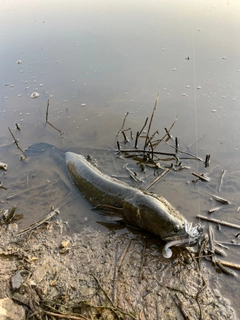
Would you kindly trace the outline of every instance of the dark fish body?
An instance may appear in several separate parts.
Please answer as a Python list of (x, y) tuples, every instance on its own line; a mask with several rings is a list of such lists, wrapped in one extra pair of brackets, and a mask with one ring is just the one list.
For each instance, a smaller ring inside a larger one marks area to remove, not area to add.
[(185, 218), (169, 203), (163, 197), (159, 197), (130, 186), (116, 179), (110, 177), (104, 174), (91, 164), (81, 155), (70, 152), (66, 152), (66, 164), (68, 172), (73, 182), (79, 190), (91, 204), (102, 209), (111, 210), (127, 224), (144, 229), (159, 236), (166, 241), (186, 237), (188, 236), (184, 227)]
[(47, 153), (62, 163), (65, 161), (68, 173), (72, 181), (79, 190), (92, 205), (107, 212), (118, 220), (122, 220), (127, 224), (144, 229), (160, 237), (166, 241), (182, 239), (192, 237), (186, 229), (186, 219), (164, 198), (128, 185), (101, 172), (94, 166), (86, 160), (84, 156), (70, 152), (65, 153), (51, 145), (44, 143), (40, 143), (30, 146), (26, 151), (27, 155), (39, 154), (39, 150)]

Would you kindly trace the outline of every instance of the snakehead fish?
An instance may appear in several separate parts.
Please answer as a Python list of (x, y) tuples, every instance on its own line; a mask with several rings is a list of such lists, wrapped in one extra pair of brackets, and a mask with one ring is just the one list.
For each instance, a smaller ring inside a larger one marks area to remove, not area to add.
[(202, 228), (197, 224), (194, 228), (165, 198), (131, 186), (121, 181), (111, 177), (101, 172), (94, 166), (86, 160), (84, 156), (71, 152), (65, 152), (47, 143), (38, 143), (31, 146), (25, 151), (28, 156), (38, 154), (42, 151), (53, 157), (61, 160), (61, 162), (65, 161), (68, 173), (73, 183), (90, 203), (98, 209), (105, 212), (106, 215), (110, 215), (117, 221), (121, 220), (127, 224), (146, 230), (160, 237), (166, 242), (170, 241), (164, 248), (163, 253), (165, 257), (170, 257), (172, 253), (170, 249), (171, 245), (182, 245), (187, 246), (194, 245), (200, 237), (202, 233)]

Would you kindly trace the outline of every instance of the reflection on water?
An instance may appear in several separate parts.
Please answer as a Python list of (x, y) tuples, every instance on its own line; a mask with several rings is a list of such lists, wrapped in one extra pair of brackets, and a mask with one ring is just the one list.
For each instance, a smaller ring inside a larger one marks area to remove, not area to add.
[[(63, 216), (75, 231), (81, 228), (81, 222), (96, 225), (97, 214), (91, 211), (89, 205), (73, 190), (68, 178), (51, 159), (31, 159), (27, 162), (19, 161), (19, 152), (13, 143), (7, 127), (11, 128), (23, 149), (36, 142), (44, 141), (66, 150), (70, 147), (86, 155), (90, 153), (97, 158), (101, 169), (109, 174), (125, 175), (124, 162), (113, 157), (111, 150), (115, 147), (115, 134), (121, 126), (124, 114), (130, 112), (126, 125), (132, 128), (134, 135), (143, 124), (146, 117), (150, 115), (157, 93), (161, 92), (159, 102), (152, 126), (158, 130), (161, 137), (164, 133), (164, 127), (170, 127), (177, 114), (178, 120), (172, 133), (179, 138), (180, 147), (204, 158), (206, 154), (211, 154), (210, 168), (206, 169), (202, 163), (187, 161), (192, 171), (207, 172), (211, 179), (209, 183), (192, 184), (194, 178), (189, 171), (169, 175), (152, 190), (163, 195), (172, 203), (191, 221), (198, 214), (204, 214), (215, 205), (214, 200), (209, 200), (214, 193), (231, 200), (232, 205), (213, 213), (214, 217), (240, 224), (237, 209), (240, 205), (238, 197), (240, 179), (238, 159), (240, 155), (239, 144), (239, 91), (240, 75), (239, 54), (240, 8), (239, 1), (145, 1), (79, 1), (75, 2), (55, 1), (12, 1), (1, 2), (0, 23), (1, 49), (0, 53), (1, 69), (0, 137), (1, 161), (9, 164), (8, 174), (1, 173), (1, 181), (8, 189), (5, 193), (1, 188), (1, 201), (6, 201), (6, 195), (17, 195), (2, 205), (10, 206), (17, 203), (18, 210), (25, 213), (24, 226), (42, 217), (51, 206), (61, 206)], [(220, 232), (216, 230), (216, 239), (224, 241), (234, 239), (234, 231), (223, 227)], [(47, 99), (50, 99), (49, 121), (64, 132), (63, 138), (51, 127), (45, 124)], [(239, 250), (236, 246), (228, 249), (228, 260), (238, 262)], [(230, 279), (219, 274), (219, 280), (228, 292)], [(218, 189), (222, 170), (226, 170), (220, 193)], [(15, 123), (19, 124), (21, 131), (15, 129)], [(239, 294), (238, 288), (230, 295)]]

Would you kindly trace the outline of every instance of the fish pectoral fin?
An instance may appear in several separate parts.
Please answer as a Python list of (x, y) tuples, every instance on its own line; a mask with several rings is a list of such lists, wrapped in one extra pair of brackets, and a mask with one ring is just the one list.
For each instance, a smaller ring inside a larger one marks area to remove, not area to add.
[(117, 207), (109, 205), (105, 204), (107, 205), (100, 205), (93, 208), (93, 210), (98, 210), (100, 215), (101, 214), (107, 220), (113, 222), (122, 221), (123, 219), (123, 208), (121, 207)]

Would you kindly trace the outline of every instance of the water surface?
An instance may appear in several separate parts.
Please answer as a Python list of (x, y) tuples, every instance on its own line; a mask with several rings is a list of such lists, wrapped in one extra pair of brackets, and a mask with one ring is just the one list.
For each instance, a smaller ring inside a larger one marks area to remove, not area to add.
[[(0, 53), (1, 75), (0, 132), (1, 160), (9, 165), (7, 174), (1, 173), (1, 181), (9, 190), (1, 190), (1, 199), (3, 208), (17, 204), (18, 213), (24, 213), (25, 217), (21, 223), (23, 227), (43, 217), (51, 206), (60, 207), (62, 218), (68, 221), (72, 232), (81, 230), (83, 224), (93, 225), (97, 228), (104, 228), (96, 222), (101, 219), (78, 193), (73, 190), (67, 176), (53, 160), (42, 157), (19, 162), (21, 152), (12, 143), (9, 126), (23, 149), (36, 142), (44, 141), (66, 150), (70, 149), (85, 155), (90, 154), (96, 159), (101, 170), (111, 175), (117, 175), (132, 184), (123, 167), (129, 162), (129, 167), (137, 170), (134, 162), (115, 158), (113, 150), (116, 146), (116, 132), (120, 129), (125, 113), (129, 112), (125, 127), (131, 127), (134, 136), (151, 113), (158, 91), (160, 96), (152, 127), (159, 130), (159, 137), (165, 135), (164, 127), (169, 128), (177, 115), (178, 119), (171, 133), (179, 139), (179, 148), (205, 158), (206, 153), (211, 155), (211, 165), (207, 170), (202, 162), (184, 160), (185, 165), (191, 166), (191, 170), (171, 173), (152, 190), (163, 195), (185, 215), (188, 220), (196, 222), (196, 214), (207, 214), (207, 210), (218, 205), (211, 197), (213, 193), (226, 198), (233, 204), (225, 207), (212, 215), (217, 218), (240, 224), (238, 208), (239, 204), (240, 169), (239, 165), (240, 73), (239, 55), (240, 9), (239, 1), (103, 1), (1, 1), (0, 24), (1, 49)], [(239, 293), (238, 280), (219, 274), (219, 284), (236, 309)], [(223, 227), (218, 231), (214, 225), (217, 240), (231, 241), (238, 230)], [(208, 183), (200, 182), (194, 185), (192, 171), (206, 172), (212, 180)], [(45, 124), (47, 99), (50, 99), (49, 121), (65, 133), (63, 137), (50, 126)], [(239, 247), (230, 247), (227, 260), (239, 263)], [(222, 170), (226, 170), (220, 192), (219, 187)], [(36, 91), (40, 96), (34, 100), (30, 97)], [(15, 123), (19, 124), (21, 131), (16, 130)], [(14, 195), (9, 201), (5, 198)]]

